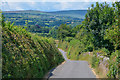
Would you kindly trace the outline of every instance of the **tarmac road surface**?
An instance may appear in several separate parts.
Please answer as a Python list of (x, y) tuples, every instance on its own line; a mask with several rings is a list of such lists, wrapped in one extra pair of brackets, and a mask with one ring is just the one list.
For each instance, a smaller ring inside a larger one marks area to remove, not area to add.
[(59, 49), (59, 50), (62, 54), (66, 61), (65, 62), (65, 63), (60, 65), (53, 69), (50, 73), (49, 80), (51, 80), (55, 78), (94, 78), (95, 80), (96, 77), (93, 73), (91, 67), (90, 69), (87, 61), (77, 61), (69, 60), (66, 55), (66, 52), (62, 51), (64, 50)]

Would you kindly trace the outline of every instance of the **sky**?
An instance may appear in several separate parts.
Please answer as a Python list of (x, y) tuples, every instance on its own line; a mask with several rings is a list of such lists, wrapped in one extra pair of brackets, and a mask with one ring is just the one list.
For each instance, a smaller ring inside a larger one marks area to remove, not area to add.
[(2, 0), (0, 3), (0, 9), (3, 11), (9, 11), (24, 10), (33, 10), (46, 11), (48, 12), (53, 11), (68, 10), (87, 10), (89, 6), (90, 8), (91, 4), (94, 4), (95, 6), (95, 1), (104, 2), (105, 2), (105, 1), (110, 3), (116, 1), (114, 0), (50, 0), (52, 1), (48, 0), (8, 0), (10, 1), (6, 0)]

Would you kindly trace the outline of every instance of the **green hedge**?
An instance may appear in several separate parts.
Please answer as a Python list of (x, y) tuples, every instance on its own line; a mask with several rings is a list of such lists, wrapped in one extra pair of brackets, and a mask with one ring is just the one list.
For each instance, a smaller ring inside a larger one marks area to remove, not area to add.
[(109, 78), (120, 78), (120, 77), (119, 73), (120, 74), (119, 70), (120, 72), (119, 66), (120, 68), (120, 57), (119, 59), (120, 50), (116, 50), (115, 53), (114, 51), (110, 57), (109, 65), (110, 63), (109, 67), (109, 71), (107, 75)]
[(54, 40), (53, 39), (49, 39), (37, 36), (38, 35), (32, 34), (30, 33), (26, 31), (26, 30), (16, 26), (4, 26), (2, 30), (2, 64), (2, 77), (5, 78), (42, 78), (48, 71), (54, 67), (55, 67), (59, 64), (64, 61), (63, 57), (62, 56), (58, 50), (55, 46), (54, 44)]

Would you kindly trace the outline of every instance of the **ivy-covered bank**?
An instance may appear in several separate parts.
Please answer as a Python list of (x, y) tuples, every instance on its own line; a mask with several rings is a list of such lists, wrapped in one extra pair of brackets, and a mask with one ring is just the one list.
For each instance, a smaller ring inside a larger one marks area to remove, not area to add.
[(64, 60), (61, 54), (55, 46), (55, 43), (53, 39), (51, 37), (50, 39), (38, 36), (34, 34), (32, 34), (28, 32), (20, 27), (11, 25), (7, 23), (2, 27), (2, 77), (5, 78), (42, 78), (48, 71), (54, 67), (55, 67), (59, 64), (64, 61)]

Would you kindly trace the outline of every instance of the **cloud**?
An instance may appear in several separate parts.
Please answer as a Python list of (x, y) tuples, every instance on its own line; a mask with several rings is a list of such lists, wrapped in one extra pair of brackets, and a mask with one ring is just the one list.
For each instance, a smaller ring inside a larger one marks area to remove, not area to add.
[(29, 9), (29, 5), (27, 3), (21, 2), (2, 2), (2, 9), (0, 10), (6, 11), (19, 10), (23, 10), (27, 8), (28, 7)]
[(36, 4), (34, 3), (36, 2), (31, 2), (32, 5)]
[(19, 10), (24, 10), (24, 9), (20, 7), (17, 7), (14, 9)]
[(67, 9), (71, 7), (72, 7), (72, 5), (66, 2), (61, 2), (60, 5), (60, 9), (63, 10)]
[(60, 10), (86, 10), (89, 6), (90, 8), (91, 4), (96, 4), (92, 2), (91, 3), (87, 2), (61, 2), (58, 4), (54, 5), (55, 9)]
[(5, 11), (20, 10), (33, 10), (48, 11), (52, 11), (67, 10), (85, 10), (89, 8), (87, 7), (91, 7), (91, 4), (95, 4), (95, 2), (3, 2), (4, 4), (2, 6), (2, 10)]
[[(106, 2), (104, 1), (108, 2), (111, 2), (120, 1), (120, 0), (9, 0), (7, 2)], [(5, 0), (1, 0), (4, 2), (5, 2), (7, 1)]]

